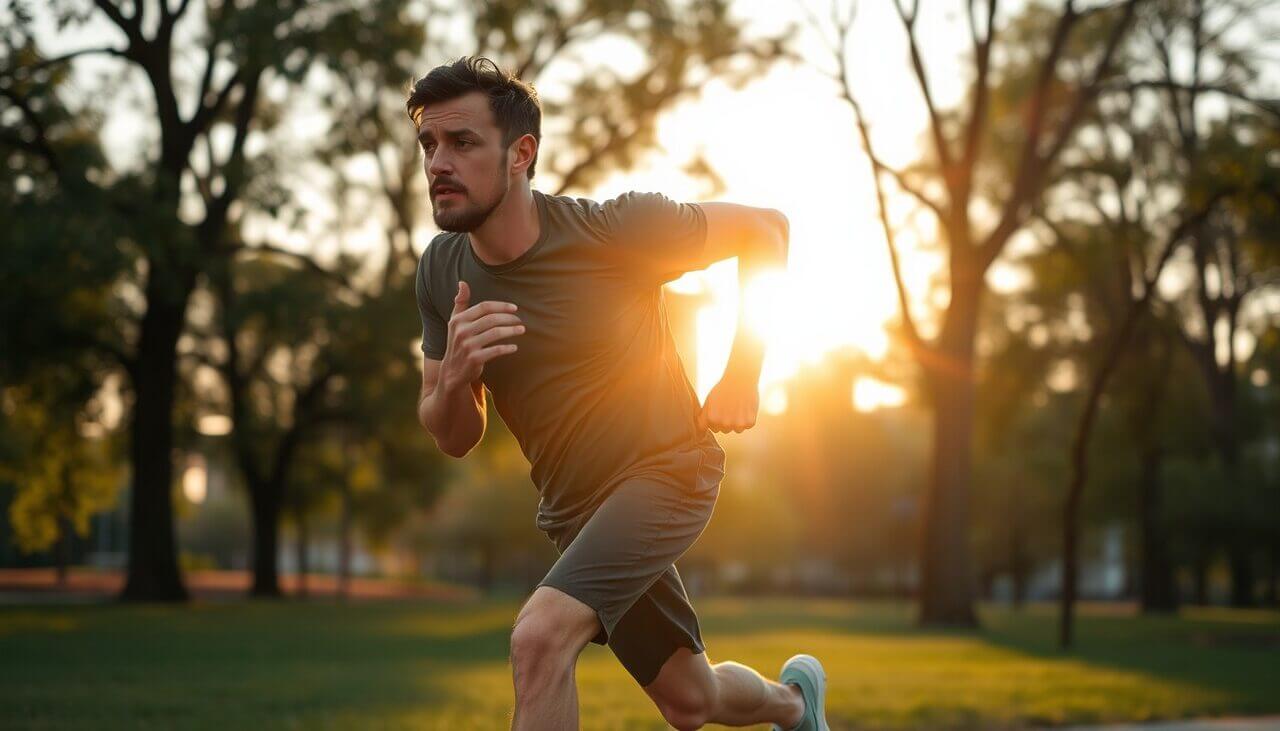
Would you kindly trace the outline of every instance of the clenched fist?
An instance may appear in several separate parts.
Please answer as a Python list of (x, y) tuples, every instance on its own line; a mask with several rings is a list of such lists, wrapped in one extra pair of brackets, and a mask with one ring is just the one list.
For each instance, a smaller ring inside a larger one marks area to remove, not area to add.
[(757, 419), (759, 404), (758, 384), (755, 379), (739, 376), (727, 375), (713, 387), (702, 406), (697, 422), (699, 431), (709, 427), (715, 432), (741, 432), (753, 426)]

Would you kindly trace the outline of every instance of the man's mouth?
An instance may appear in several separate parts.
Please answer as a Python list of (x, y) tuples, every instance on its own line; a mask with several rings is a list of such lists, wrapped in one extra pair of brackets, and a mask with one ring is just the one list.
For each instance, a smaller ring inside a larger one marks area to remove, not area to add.
[(438, 198), (443, 196), (456, 195), (462, 194), (459, 189), (446, 186), (436, 187), (433, 194)]

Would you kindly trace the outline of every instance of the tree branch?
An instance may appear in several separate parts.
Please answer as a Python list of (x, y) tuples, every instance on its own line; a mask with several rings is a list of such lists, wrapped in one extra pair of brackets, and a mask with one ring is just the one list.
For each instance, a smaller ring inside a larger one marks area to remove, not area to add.
[(238, 245), (232, 248), (232, 254), (253, 254), (284, 257), (302, 265), (304, 268), (331, 280), (349, 290), (354, 291), (350, 283), (342, 274), (324, 267), (307, 255), (266, 243), (259, 243), (252, 245)]
[(890, 223), (885, 196), (879, 170), (878, 159), (874, 152), (868, 129), (860, 105), (851, 94), (848, 99), (853, 109), (864, 150), (872, 164), (879, 215), (885, 237), (898, 296), (901, 315), (911, 348), (918, 353), (931, 351), (932, 349), (922, 338), (912, 316), (908, 297), (901, 271), (901, 267), (894, 230)]
[(1008, 239), (1021, 223), (1021, 210), (1027, 201), (1039, 195), (1047, 178), (1047, 170), (1056, 160), (1061, 151), (1072, 136), (1087, 105), (1097, 97), (1102, 81), (1110, 71), (1112, 61), (1121, 40), (1127, 31), (1136, 10), (1137, 0), (1127, 0), (1123, 6), (1123, 13), (1108, 39), (1103, 53), (1089, 82), (1079, 90), (1067, 115), (1058, 128), (1049, 152), (1041, 155), (1039, 149), (1049, 82), (1055, 75), (1054, 69), (1070, 29), (1080, 17), (1069, 2), (1055, 36), (1054, 45), (1042, 68), (1032, 118), (1015, 182), (1001, 215), (1000, 222), (983, 243), (979, 257), (979, 265), (983, 272), (999, 254)]
[(26, 98), (7, 87), (0, 85), (0, 96), (9, 99), (28, 121), (35, 134), (34, 142), (29, 142), (16, 135), (6, 135), (10, 141), (44, 158), (59, 181), (65, 184), (60, 160), (49, 142), (45, 125), (28, 102)]
[(995, 17), (998, 0), (988, 0), (985, 38), (980, 39), (974, 24), (973, 11), (973, 0), (968, 3), (970, 31), (973, 44), (976, 64), (975, 91), (965, 134), (965, 142), (960, 172), (965, 177), (960, 187), (960, 200), (967, 201), (971, 187), (973, 173), (980, 150), (982, 136), (981, 132), (986, 120), (989, 103), (990, 86), (989, 82), (990, 56), (995, 34)]
[(130, 42), (130, 50), (134, 50), (138, 47), (144, 45), (146, 41), (141, 32), (141, 14), (142, 2), (138, 2), (138, 11), (131, 17), (124, 16), (120, 9), (110, 0), (94, 0), (95, 5), (121, 30), (125, 33)]
[(912, 67), (924, 99), (930, 122), (930, 129), (943, 174), (943, 178), (950, 190), (953, 172), (950, 150), (943, 133), (942, 123), (935, 104), (915, 33), (915, 23), (918, 16), (918, 0), (914, 2), (910, 15), (906, 11), (901, 0), (894, 0), (894, 5), (907, 33)]
[(1163, 90), (1171, 93), (1180, 92), (1192, 93), (1209, 92), (1216, 93), (1245, 102), (1280, 120), (1280, 99), (1260, 98), (1249, 95), (1244, 90), (1223, 84), (1211, 84), (1199, 83), (1190, 85), (1177, 83), (1171, 79), (1144, 79), (1103, 86), (1102, 92), (1121, 92), (1130, 93), (1145, 89)]
[(127, 57), (127, 49), (120, 49), (110, 46), (79, 49), (53, 58), (44, 59), (32, 64), (21, 65), (8, 69), (0, 70), (0, 79), (6, 78), (21, 79), (29, 78), (31, 74), (49, 67), (75, 59), (82, 56), (97, 54), (104, 54), (119, 57)]
[[(212, 102), (206, 104), (207, 90), (206, 84), (202, 82), (202, 88), (197, 108), (187, 123), (188, 134), (195, 136), (205, 131), (210, 123), (221, 111), (234, 88), (241, 78), (241, 73), (238, 69), (221, 89)], [(213, 56), (214, 52), (211, 48), (203, 82), (210, 82), (209, 76), (214, 62)]]

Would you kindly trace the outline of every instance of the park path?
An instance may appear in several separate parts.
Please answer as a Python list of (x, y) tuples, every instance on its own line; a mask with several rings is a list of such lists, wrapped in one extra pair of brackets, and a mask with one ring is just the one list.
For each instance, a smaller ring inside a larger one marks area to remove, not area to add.
[(1280, 716), (1270, 716), (1266, 717), (1242, 718), (1200, 719), (1149, 723), (1061, 727), (1056, 731), (1280, 731)]

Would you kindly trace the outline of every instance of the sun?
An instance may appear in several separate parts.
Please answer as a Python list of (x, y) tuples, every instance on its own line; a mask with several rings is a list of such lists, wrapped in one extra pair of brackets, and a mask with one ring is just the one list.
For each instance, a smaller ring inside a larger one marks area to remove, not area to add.
[(852, 346), (859, 348), (872, 358), (882, 358), (889, 347), (882, 320), (839, 309), (830, 303), (835, 297), (816, 296), (822, 280), (791, 270), (767, 270), (750, 279), (740, 293), (735, 261), (725, 261), (709, 267), (705, 272), (689, 273), (669, 286), (681, 292), (707, 292), (710, 301), (698, 310), (696, 316), (697, 371), (695, 389), (703, 400), (725, 370), (741, 312), (746, 326), (763, 339), (767, 350), (761, 372), (762, 408), (771, 414), (786, 411), (785, 395), (779, 387), (796, 375), (802, 365), (819, 363), (831, 350)]
[[(817, 364), (832, 350), (854, 348), (877, 360), (888, 352), (887, 324), (899, 315), (897, 294), (866, 159), (854, 134), (851, 114), (820, 77), (802, 68), (783, 64), (742, 90), (714, 81), (703, 88), (698, 101), (673, 110), (660, 121), (658, 135), (662, 152), (639, 170), (612, 175), (599, 186), (609, 196), (625, 190), (659, 190), (679, 201), (717, 200), (778, 209), (789, 217), (791, 237), (786, 268), (756, 276), (740, 294), (736, 261), (731, 259), (691, 273), (668, 285), (677, 291), (709, 295), (697, 314), (695, 390), (703, 400), (723, 373), (737, 325), (740, 295), (747, 325), (766, 340), (766, 355), (761, 374), (762, 410), (771, 414), (786, 411), (785, 396), (780, 387), (806, 364)], [(906, 231), (898, 244), (907, 291), (924, 294), (941, 262)], [(891, 152), (909, 158), (917, 143), (916, 126), (903, 120), (880, 119), (876, 131)], [(713, 191), (679, 171), (683, 162), (700, 155), (723, 181), (723, 188)], [(865, 385), (856, 407), (875, 408), (900, 402), (892, 383), (873, 393)], [(927, 308), (919, 301), (914, 312), (920, 322)]]

